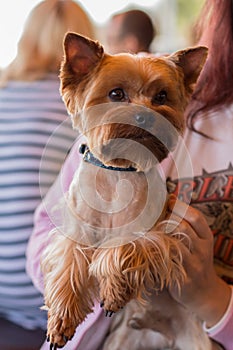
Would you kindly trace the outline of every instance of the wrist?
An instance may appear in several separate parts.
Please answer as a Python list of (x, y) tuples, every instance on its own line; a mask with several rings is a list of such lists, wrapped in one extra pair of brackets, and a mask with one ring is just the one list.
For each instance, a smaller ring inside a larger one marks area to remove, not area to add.
[(203, 323), (203, 327), (204, 331), (208, 333), (213, 335), (216, 333), (217, 333), (222, 330), (222, 329), (228, 321), (231, 316), (232, 318), (233, 300), (233, 287), (230, 288), (231, 292), (231, 295), (229, 303), (225, 312), (222, 316), (218, 321), (218, 322), (210, 327), (207, 326), (206, 322)]
[(201, 320), (202, 319), (204, 323), (204, 327), (207, 329), (214, 327), (221, 320), (225, 314), (231, 301), (232, 295), (232, 290), (230, 286), (221, 279), (217, 277), (215, 282), (211, 289), (206, 293), (205, 298), (203, 298), (203, 304), (199, 307), (197, 313)]

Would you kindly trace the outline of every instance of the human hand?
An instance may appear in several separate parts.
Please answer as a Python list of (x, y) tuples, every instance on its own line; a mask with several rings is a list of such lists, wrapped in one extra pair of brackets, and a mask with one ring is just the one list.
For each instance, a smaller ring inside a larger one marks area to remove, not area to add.
[(187, 275), (180, 291), (174, 284), (169, 291), (172, 297), (178, 302), (182, 304), (198, 315), (202, 320), (206, 322), (207, 327), (211, 327), (219, 321), (225, 312), (227, 308), (230, 299), (231, 293), (230, 287), (221, 279), (217, 275), (214, 268), (213, 257), (213, 235), (202, 213), (190, 206), (178, 200), (172, 195), (168, 203), (168, 207), (170, 211), (170, 219), (179, 223), (174, 232), (182, 241), (181, 249), (183, 258), (183, 265)]

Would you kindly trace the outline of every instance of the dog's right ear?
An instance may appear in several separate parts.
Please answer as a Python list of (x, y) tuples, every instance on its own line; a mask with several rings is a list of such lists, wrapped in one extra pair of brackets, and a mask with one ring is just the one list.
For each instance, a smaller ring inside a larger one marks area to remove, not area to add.
[(70, 32), (66, 34), (64, 41), (65, 59), (63, 63), (63, 67), (65, 66), (73, 71), (80, 78), (84, 76), (92, 70), (102, 58), (104, 54), (104, 48), (100, 45), (98, 41), (94, 41), (90, 39), (75, 33)]

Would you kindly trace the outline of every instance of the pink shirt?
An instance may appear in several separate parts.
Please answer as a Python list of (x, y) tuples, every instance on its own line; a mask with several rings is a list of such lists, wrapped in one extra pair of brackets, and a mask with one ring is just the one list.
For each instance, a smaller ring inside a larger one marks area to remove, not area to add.
[[(233, 170), (232, 166), (233, 160), (233, 107), (218, 113), (212, 113), (203, 120), (197, 120), (196, 128), (205, 132), (214, 139), (207, 139), (199, 134), (187, 130), (184, 137), (185, 143), (185, 149), (178, 149), (174, 157), (176, 167), (171, 166), (170, 160), (164, 162), (164, 171), (168, 177), (168, 187), (170, 192), (177, 192), (182, 200), (187, 201), (204, 212), (215, 236), (215, 257), (216, 267), (218, 274), (233, 283), (233, 271), (230, 250), (233, 240), (233, 222), (232, 218), (233, 206)], [(48, 216), (48, 212), (52, 206), (68, 188), (75, 170), (77, 169), (81, 158), (75, 146), (64, 165), (60, 176), (46, 197), (45, 201), (38, 207), (35, 217), (35, 228), (28, 245), (27, 254), (27, 270), (35, 285), (39, 290), (43, 292), (43, 282), (40, 267), (40, 259), (41, 253), (47, 244), (48, 234), (53, 224)], [(104, 317), (98, 305), (96, 305), (93, 312), (83, 324), (79, 326), (72, 341), (66, 345), (66, 350), (95, 350), (99, 349), (108, 329), (110, 320)], [(233, 350), (233, 303), (232, 298), (226, 313), (214, 328), (207, 330), (209, 336), (222, 344), (226, 350)], [(178, 192), (177, 176), (182, 179), (183, 188)], [(188, 197), (193, 189), (195, 194), (192, 198)], [(94, 332), (96, 337), (93, 345), (93, 336)], [(48, 345), (44, 345), (43, 350), (48, 349)]]

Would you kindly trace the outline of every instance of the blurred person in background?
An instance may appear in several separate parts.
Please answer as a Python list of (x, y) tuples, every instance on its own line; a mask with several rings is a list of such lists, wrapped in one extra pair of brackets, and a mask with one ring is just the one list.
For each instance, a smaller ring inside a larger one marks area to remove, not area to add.
[(33, 285), (25, 270), (25, 250), (33, 228), (33, 215), (36, 207), (55, 179), (66, 156), (68, 151), (77, 135), (73, 130), (65, 107), (59, 93), (59, 73), (60, 63), (63, 56), (63, 40), (65, 33), (69, 30), (94, 38), (94, 29), (91, 21), (83, 9), (74, 1), (45, 0), (39, 3), (31, 12), (28, 17), (19, 43), (16, 58), (0, 73), (0, 189), (0, 314), (0, 350), (37, 350), (45, 339), (46, 329), (46, 314), (39, 309), (43, 304), (43, 297)]
[(150, 47), (152, 42), (156, 35), (156, 29), (149, 15), (145, 12), (136, 8), (131, 10), (125, 11), (117, 13), (111, 16), (109, 20), (105, 30), (106, 44), (106, 49), (112, 54), (123, 52), (127, 52), (135, 54), (141, 52), (150, 52)]

